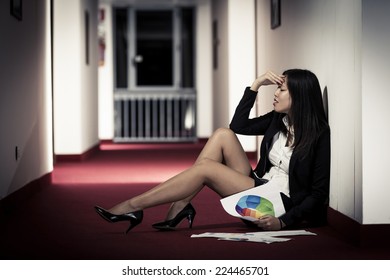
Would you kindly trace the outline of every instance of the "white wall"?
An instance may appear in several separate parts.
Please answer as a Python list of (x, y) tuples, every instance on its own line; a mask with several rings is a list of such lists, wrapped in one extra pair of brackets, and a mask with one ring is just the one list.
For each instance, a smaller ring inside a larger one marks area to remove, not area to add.
[[(55, 127), (54, 134), (55, 144), (54, 149), (56, 155), (77, 154), (81, 154), (97, 144), (99, 142), (98, 135), (98, 111), (97, 66), (98, 61), (97, 50), (97, 1), (89, 0), (75, 0), (67, 1), (63, 0), (55, 2), (54, 9), (54, 120)], [(89, 11), (89, 65), (86, 64), (85, 43), (85, 29), (84, 12)]]
[[(246, 86), (250, 86), (256, 77), (256, 52), (255, 48), (256, 44), (255, 29), (255, 2), (252, 0), (243, 0), (239, 1), (235, 0), (228, 0), (228, 56), (229, 66), (227, 84), (228, 82), (228, 91), (227, 96), (229, 104), (229, 123), (242, 96)], [(245, 151), (256, 151), (257, 147), (255, 137), (251, 136), (243, 136), (239, 135), (239, 139)]]
[(212, 34), (211, 30), (212, 22), (212, 6), (210, 0), (199, 0), (197, 3), (196, 18), (196, 55), (195, 53), (196, 61), (196, 72), (195, 76), (196, 82), (197, 106), (196, 114), (197, 118), (197, 136), (200, 138), (208, 138), (211, 134), (213, 130), (212, 123), (213, 125), (212, 119), (213, 101), (212, 94), (213, 87), (212, 74)]
[(229, 73), (229, 69), (228, 50), (229, 50), (228, 43), (228, 7), (226, 0), (212, 0), (213, 20), (217, 23), (217, 28), (215, 42), (217, 50), (215, 54), (216, 56), (217, 64), (215, 69), (213, 69), (213, 104), (214, 110), (212, 110), (213, 114), (213, 129), (221, 127), (227, 127), (229, 124), (229, 99), (226, 98), (229, 87), (227, 81)]
[[(3, 67), (0, 68), (0, 82), (1, 86), (0, 101), (0, 128), (1, 134), (0, 157), (0, 199), (19, 189), (30, 182), (50, 172), (53, 168), (52, 155), (51, 89), (50, 68), (50, 0), (32, 0), (23, 2), (23, 20), (19, 21), (10, 15), (9, 1), (0, 1), (0, 34), (1, 38), (0, 51), (0, 60)], [(15, 146), (19, 148), (19, 159), (15, 159)]]
[[(270, 30), (270, 12), (269, 1), (258, 0), (258, 73), (271, 69), (280, 72), (288, 68), (308, 68), (318, 75), (322, 88), (328, 87), (329, 118), (332, 146), (330, 207), (364, 224), (389, 223), (390, 204), (385, 202), (390, 195), (390, 191), (385, 184), (387, 152), (385, 147), (390, 134), (385, 125), (387, 105), (390, 101), (384, 85), (389, 75), (389, 66), (385, 59), (388, 55), (390, 32), (385, 27), (389, 26), (388, 12), (390, 7), (387, 1), (362, 1), (348, 0), (338, 1), (306, 0), (282, 1), (282, 25), (274, 30)], [(270, 100), (273, 90), (264, 91), (265, 103)], [(263, 112), (269, 109), (269, 105), (258, 106)]]
[[(214, 92), (213, 92), (215, 103), (213, 107), (214, 126), (213, 129), (220, 127), (227, 127), (242, 96), (246, 86), (250, 86), (256, 76), (256, 70), (255, 9), (254, 1), (248, 0), (241, 1), (231, 0), (221, 0), (217, 1), (213, 1), (213, 17), (218, 23), (218, 68), (214, 70)], [(239, 136), (240, 141), (246, 151), (257, 151), (256, 138), (252, 136)]]
[(390, 75), (389, 55), (390, 43), (390, 20), (389, 16), (390, 6), (390, 1), (381, 0), (363, 0), (363, 31), (362, 40), (363, 44), (362, 53), (362, 109), (363, 153), (362, 157), (363, 161), (363, 222), (368, 224), (383, 223), (390, 223), (390, 203), (389, 205), (390, 192), (388, 180), (389, 169), (388, 160), (390, 157), (390, 150), (388, 149), (390, 136), (390, 127), (387, 122), (390, 100), (390, 96), (387, 86)]
[(99, 66), (98, 73), (98, 92), (99, 96), (98, 103), (99, 108), (98, 112), (99, 116), (99, 139), (105, 140), (107, 139), (112, 140), (114, 137), (114, 107), (113, 102), (114, 98), (113, 63), (113, 43), (112, 12), (111, 5), (106, 4), (102, 4), (98, 7), (104, 10), (105, 16), (104, 22), (103, 22), (105, 38), (105, 56), (104, 65)]

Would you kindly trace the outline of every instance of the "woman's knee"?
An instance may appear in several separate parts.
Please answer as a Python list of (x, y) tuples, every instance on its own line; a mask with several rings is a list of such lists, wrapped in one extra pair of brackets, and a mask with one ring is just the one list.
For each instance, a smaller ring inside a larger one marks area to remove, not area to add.
[(207, 170), (207, 169), (212, 167), (215, 163), (215, 160), (208, 158), (202, 158), (198, 160), (195, 165), (196, 166), (200, 169), (202, 168), (203, 169)]
[(212, 159), (208, 158), (202, 158), (194, 164), (193, 168), (196, 170), (198, 177), (202, 179), (204, 184), (207, 184), (209, 178), (216, 174), (216, 168), (219, 163)]
[(221, 128), (216, 129), (213, 134), (213, 137), (216, 137), (224, 139), (232, 137), (236, 137), (234, 132), (230, 129), (225, 127), (221, 127)]
[(192, 167), (196, 168), (197, 172), (198, 175), (204, 177), (202, 178), (206, 178), (210, 176), (210, 174), (212, 174), (216, 172), (215, 170), (220, 163), (212, 159), (208, 158), (203, 158), (196, 162), (196, 164)]

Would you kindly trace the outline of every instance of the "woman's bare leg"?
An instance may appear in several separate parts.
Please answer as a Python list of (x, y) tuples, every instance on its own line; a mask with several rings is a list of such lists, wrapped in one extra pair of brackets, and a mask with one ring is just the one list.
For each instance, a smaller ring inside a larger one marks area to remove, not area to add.
[(171, 208), (168, 216), (174, 216), (179, 211), (206, 185), (223, 197), (252, 187), (254, 183), (253, 179), (248, 176), (251, 169), (249, 162), (235, 134), (230, 129), (218, 129), (212, 136), (206, 144), (193, 166), (150, 190), (140, 195), (125, 201), (108, 210), (114, 214), (120, 214), (134, 211), (170, 202), (175, 202)]
[[(231, 168), (245, 175), (249, 175), (251, 168), (249, 161), (235, 133), (229, 129), (225, 128), (220, 128), (215, 131), (209, 139), (196, 160), (195, 164), (205, 159), (210, 159), (222, 163)], [(176, 202), (172, 203), (167, 215), (166, 220), (170, 220), (194, 198), (197, 193), (193, 193), (192, 195)]]

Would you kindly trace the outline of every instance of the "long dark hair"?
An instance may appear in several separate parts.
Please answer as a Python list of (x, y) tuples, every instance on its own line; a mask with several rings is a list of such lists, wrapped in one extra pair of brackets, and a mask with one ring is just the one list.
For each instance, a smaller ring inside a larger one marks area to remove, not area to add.
[(325, 114), (322, 97), (322, 94), (319, 82), (315, 74), (307, 70), (297, 69), (291, 69), (286, 71), (282, 74), (287, 77), (287, 86), (292, 100), (291, 107), (289, 114), (289, 122), (292, 126), (294, 130), (294, 141), (292, 145), (295, 151), (304, 157), (308, 153), (322, 131), (329, 126)]

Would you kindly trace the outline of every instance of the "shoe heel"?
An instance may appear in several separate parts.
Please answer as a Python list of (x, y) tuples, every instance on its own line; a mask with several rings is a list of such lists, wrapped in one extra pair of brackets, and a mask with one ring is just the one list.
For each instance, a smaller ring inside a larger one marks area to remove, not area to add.
[(141, 223), (143, 218), (143, 211), (141, 210), (133, 212), (131, 212), (123, 214), (118, 214), (120, 215), (113, 214), (102, 208), (98, 206), (95, 206), (95, 209), (98, 214), (104, 219), (109, 222), (114, 223), (122, 221), (127, 221), (131, 222), (126, 232), (126, 234), (133, 228), (137, 225)]
[(133, 224), (130, 222), (130, 224), (128, 228), (125, 233), (126, 234), (128, 234), (129, 231), (137, 225)]
[(174, 230), (175, 228), (182, 220), (187, 219), (189, 224), (189, 228), (192, 228), (192, 226), (196, 213), (196, 212), (192, 205), (190, 203), (188, 204), (187, 204), (185, 208), (180, 211), (173, 219), (162, 222), (156, 223), (152, 225), (155, 229), (162, 230)]
[(129, 226), (125, 233), (126, 234), (132, 229), (136, 226), (142, 222), (143, 218), (143, 211), (142, 210), (138, 211), (129, 214), (131, 215), (129, 220), (130, 222)]
[(189, 228), (192, 229), (192, 226), (195, 216), (194, 214), (189, 214), (187, 217), (189, 225)]

